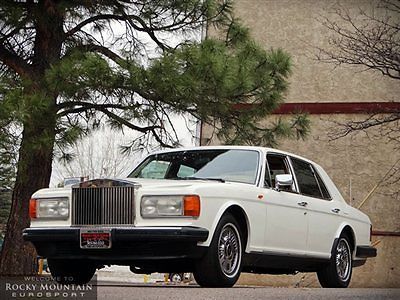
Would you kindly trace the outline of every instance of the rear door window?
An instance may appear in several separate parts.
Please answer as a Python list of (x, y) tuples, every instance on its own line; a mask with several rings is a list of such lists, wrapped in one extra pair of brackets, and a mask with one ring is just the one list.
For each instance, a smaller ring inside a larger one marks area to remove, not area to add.
[(317, 171), (313, 168), (314, 169), (314, 173), (317, 179), (322, 195), (323, 195), (323, 199), (329, 200), (332, 199), (327, 189), (325, 184), (320, 176)]
[(313, 169), (309, 163), (296, 158), (291, 158), (292, 165), (296, 176), (299, 189), (301, 194), (308, 196), (319, 198), (324, 198), (323, 196)]

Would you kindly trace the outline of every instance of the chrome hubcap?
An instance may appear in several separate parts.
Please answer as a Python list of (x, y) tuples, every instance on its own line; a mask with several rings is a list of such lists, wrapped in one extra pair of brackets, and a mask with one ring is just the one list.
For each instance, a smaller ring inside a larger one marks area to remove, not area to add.
[(238, 231), (234, 225), (228, 222), (223, 228), (220, 235), (218, 243), (218, 252), (219, 262), (222, 270), (225, 275), (229, 277), (233, 277), (237, 274), (241, 260), (241, 245)]
[(343, 281), (347, 281), (350, 275), (351, 269), (351, 253), (350, 248), (348, 243), (345, 239), (341, 239), (338, 244), (336, 250), (336, 268), (338, 277)]

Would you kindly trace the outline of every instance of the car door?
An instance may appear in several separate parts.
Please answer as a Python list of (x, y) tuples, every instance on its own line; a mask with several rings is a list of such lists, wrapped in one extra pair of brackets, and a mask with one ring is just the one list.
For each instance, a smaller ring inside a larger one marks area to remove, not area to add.
[(268, 153), (266, 163), (265, 186), (266, 190), (266, 218), (265, 241), (265, 249), (270, 252), (275, 253), (281, 253), (297, 255), (301, 255), (305, 253), (306, 249), (307, 227), (307, 221), (306, 210), (301, 201), (301, 197), (297, 192), (295, 184), (287, 190), (278, 191), (274, 189), (275, 183), (275, 176), (281, 174), (292, 174), (289, 162), (286, 155), (272, 153)]
[(314, 257), (329, 258), (332, 246), (336, 232), (339, 227), (340, 223), (341, 206), (337, 202), (332, 200), (324, 182), (313, 164), (296, 158), (291, 157), (290, 159), (296, 178), (300, 194), (304, 197), (303, 200), (306, 204), (308, 223), (307, 248), (307, 255)]

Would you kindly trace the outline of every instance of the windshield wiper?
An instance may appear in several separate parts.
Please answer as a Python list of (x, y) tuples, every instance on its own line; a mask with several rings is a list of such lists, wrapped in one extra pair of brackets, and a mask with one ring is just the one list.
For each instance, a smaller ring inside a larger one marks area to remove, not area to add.
[(221, 178), (205, 177), (198, 177), (189, 176), (185, 177), (181, 177), (180, 179), (187, 180), (205, 180), (216, 181), (220, 182), (225, 183), (225, 180)]

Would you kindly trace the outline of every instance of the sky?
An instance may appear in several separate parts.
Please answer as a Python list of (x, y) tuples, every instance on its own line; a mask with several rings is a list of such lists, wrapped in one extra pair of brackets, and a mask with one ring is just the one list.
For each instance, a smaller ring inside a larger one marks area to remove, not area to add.
[[(131, 130), (125, 130), (123, 133), (114, 131), (107, 127), (103, 127), (77, 142), (75, 146), (71, 150), (75, 157), (70, 163), (66, 164), (55, 158), (53, 162), (52, 176), (50, 182), (50, 187), (55, 187), (66, 178), (75, 177), (89, 177), (89, 179), (100, 178), (112, 178), (116, 177), (123, 178), (127, 176), (141, 160), (145, 158), (152, 151), (160, 149), (156, 144), (143, 151), (134, 152), (127, 155), (121, 153), (121, 146), (126, 145), (136, 137), (137, 133)], [(196, 120), (186, 120), (181, 116), (174, 116), (173, 121), (182, 147), (188, 147), (197, 145), (196, 133), (197, 125)]]

